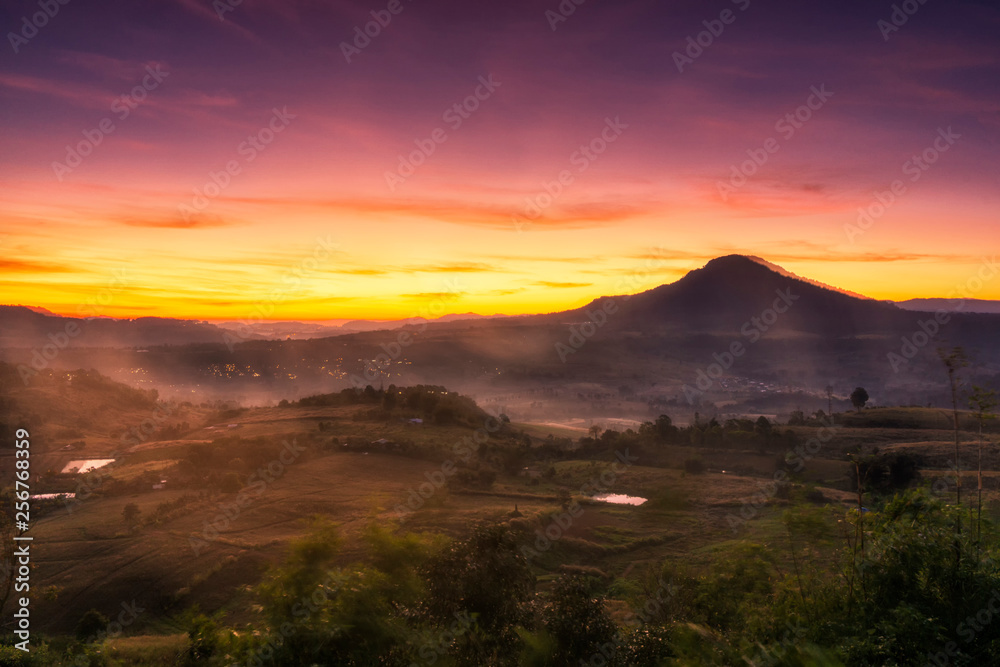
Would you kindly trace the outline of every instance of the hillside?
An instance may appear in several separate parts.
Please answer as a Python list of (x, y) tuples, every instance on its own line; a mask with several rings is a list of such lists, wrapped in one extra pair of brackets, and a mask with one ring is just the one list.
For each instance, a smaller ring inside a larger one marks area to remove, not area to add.
[[(510, 530), (519, 553), (531, 553), (530, 570), (543, 602), (560, 576), (579, 572), (601, 579), (609, 610), (622, 623), (650, 573), (682, 563), (686, 572), (703, 577), (743, 562), (748, 549), (770, 549), (768, 572), (790, 572), (803, 557), (823, 569), (839, 551), (835, 521), (855, 502), (848, 457), (859, 457), (883, 474), (882, 484), (925, 484), (943, 498), (948, 494), (952, 445), (946, 416), (928, 409), (871, 410), (837, 415), (836, 427), (810, 417), (794, 428), (751, 420), (709, 421), (681, 429), (660, 418), (629, 431), (567, 437), (562, 429), (506, 423), (446, 388), (422, 386), (341, 391), (269, 408), (202, 409), (189, 424), (159, 427), (145, 440), (115, 453), (116, 462), (97, 474), (63, 476), (48, 472), (35, 482), (36, 493), (83, 488), (78, 501), (35, 501), (33, 579), (45, 594), (36, 601), (37, 631), (51, 637), (71, 633), (88, 608), (115, 615), (122, 601), (144, 609), (121, 637), (107, 642), (125, 655), (159, 641), (174, 655), (185, 650), (192, 608), (219, 617), (228, 628), (267, 622), (258, 607), (260, 587), (319, 517), (336, 523), (340, 545), (331, 564), (346, 571), (385, 562), (371, 548), (372, 531), (384, 530), (400, 539), (465, 539), (479, 521), (498, 522)], [(56, 400), (69, 400), (123, 422), (104, 421), (114, 430), (154, 404), (151, 396), (88, 373), (51, 378), (31, 390), (17, 390), (18, 421)], [(784, 548), (789, 511), (802, 515), (816, 541), (801, 555)], [(985, 485), (989, 517), (1000, 496), (1000, 452), (990, 434)], [(975, 435), (962, 433), (964, 484), (974, 484)], [(33, 447), (51, 451), (58, 442), (43, 423), (33, 435)], [(645, 500), (635, 507), (596, 501), (595, 491)], [(555, 524), (568, 505), (579, 508), (567, 524)], [(540, 546), (537, 535), (552, 533), (551, 546)], [(175, 403), (165, 405), (169, 412), (191, 409)], [(962, 427), (975, 428), (965, 415)]]
[[(775, 309), (779, 316), (771, 325), (775, 331), (795, 332), (826, 336), (852, 336), (896, 331), (909, 325), (911, 318), (894, 306), (853, 295), (798, 278), (756, 259), (740, 255), (731, 255), (710, 260), (703, 268), (691, 271), (679, 280), (632, 296), (627, 301), (621, 298), (620, 314), (609, 320), (608, 327), (652, 331), (662, 328), (689, 333), (738, 333), (743, 326), (769, 309)], [(583, 314), (599, 306), (604, 299), (598, 299), (587, 307), (567, 313), (572, 315)]]
[(897, 306), (906, 310), (924, 312), (934, 312), (940, 310), (948, 312), (981, 313), (1000, 314), (1000, 301), (977, 299), (955, 298), (948, 299), (942, 298), (918, 298), (896, 302)]
[[(62, 351), (51, 366), (69, 369), (89, 365), (121, 381), (159, 387), (165, 396), (192, 395), (200, 401), (232, 397), (247, 403), (264, 403), (368, 383), (439, 384), (482, 397), (511, 396), (508, 408), (526, 415), (542, 393), (557, 414), (580, 417), (574, 399), (580, 395), (620, 396), (615, 407), (638, 419), (656, 415), (657, 406), (681, 405), (692, 411), (724, 406), (730, 411), (775, 414), (824, 406), (827, 385), (843, 401), (856, 386), (865, 386), (880, 403), (944, 405), (947, 400), (937, 347), (963, 345), (976, 359), (976, 382), (984, 384), (1000, 374), (1000, 314), (953, 313), (940, 325), (933, 316), (850, 294), (800, 278), (759, 259), (734, 255), (715, 259), (677, 281), (638, 294), (603, 297), (582, 308), (543, 315), (503, 318), (480, 318), (407, 325), (399, 329), (352, 333), (310, 340), (248, 341), (229, 347), (222, 342), (148, 347), (140, 350), (73, 348)], [(31, 350), (0, 349), (0, 356), (10, 362), (31, 363)], [(702, 378), (719, 358), (727, 365), (712, 383)], [(701, 380), (699, 401), (690, 401), (690, 390)], [(727, 358), (734, 345), (743, 353)]]
[[(226, 334), (237, 336), (237, 332), (200, 321), (154, 317), (143, 317), (132, 319), (119, 319), (86, 316), (93, 309), (83, 308), (84, 317), (68, 317), (35, 310), (27, 307), (5, 305), (0, 307), (0, 348), (39, 348), (52, 343), (59, 347), (142, 347), (154, 345), (181, 345), (195, 343), (216, 343), (224, 341)], [(252, 334), (249, 339), (261, 338)]]

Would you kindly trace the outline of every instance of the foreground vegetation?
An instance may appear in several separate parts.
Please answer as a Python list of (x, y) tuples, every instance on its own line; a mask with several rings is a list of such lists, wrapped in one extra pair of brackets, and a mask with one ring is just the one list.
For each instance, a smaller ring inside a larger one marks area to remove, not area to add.
[[(47, 644), (26, 657), (2, 648), (5, 664), (48, 665), (231, 664), (266, 665), (773, 665), (989, 665), (1000, 655), (1000, 576), (992, 524), (976, 539), (974, 514), (942, 502), (922, 488), (884, 499), (876, 510), (842, 512), (813, 507), (791, 508), (781, 516), (786, 555), (743, 541), (711, 567), (698, 572), (671, 561), (651, 566), (629, 582), (587, 568), (567, 568), (552, 580), (538, 581), (532, 564), (524, 555), (531, 528), (518, 518), (475, 526), (465, 538), (452, 541), (372, 523), (364, 531), (365, 554), (355, 564), (336, 565), (341, 539), (335, 526), (319, 522), (305, 538), (294, 542), (281, 566), (275, 567), (255, 590), (261, 621), (232, 627), (221, 615), (189, 614), (186, 636), (152, 645), (145, 641), (123, 642), (103, 636), (101, 624), (80, 623), (77, 642)], [(626, 602), (625, 607), (609, 604), (611, 596)]]
[[(577, 438), (487, 414), (466, 398), (436, 386), (348, 390), (266, 408), (171, 404), (154, 432), (131, 438), (128, 425), (159, 409), (155, 395), (128, 392), (95, 376), (76, 375), (52, 385), (54, 393), (85, 392), (92, 400), (130, 398), (114, 433), (96, 434), (97, 420), (70, 433), (64, 416), (21, 391), (14, 421), (31, 426), (42, 457), (40, 490), (85, 489), (79, 503), (36, 503), (32, 654), (0, 646), (0, 664), (55, 665), (868, 665), (982, 665), (1000, 651), (1000, 573), (997, 568), (995, 423), (985, 422), (982, 447), (975, 413), (962, 414), (962, 432), (952, 433), (938, 411), (892, 407), (830, 416), (795, 414), (784, 426), (766, 418), (718, 420), (699, 416), (683, 427), (664, 415), (623, 432), (594, 428)], [(97, 476), (56, 473), (69, 458), (101, 457), (114, 442), (116, 463)], [(978, 500), (974, 465), (965, 460), (961, 476), (949, 469), (958, 445), (983, 461), (983, 503)], [(648, 499), (636, 508), (595, 502), (595, 492), (626, 493)], [(117, 602), (142, 608), (123, 623)], [(968, 489), (956, 503), (958, 478)]]

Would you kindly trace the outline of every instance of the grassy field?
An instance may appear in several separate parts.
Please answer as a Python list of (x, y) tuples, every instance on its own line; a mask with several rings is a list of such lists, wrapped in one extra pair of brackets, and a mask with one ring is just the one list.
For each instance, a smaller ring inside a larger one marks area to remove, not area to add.
[[(395, 523), (401, 530), (461, 536), (478, 520), (512, 520), (527, 528), (529, 535), (545, 534), (571, 498), (580, 503), (580, 512), (544, 550), (531, 540), (523, 546), (538, 552), (532, 563), (542, 587), (562, 569), (575, 566), (595, 568), (626, 585), (648, 567), (670, 560), (698, 569), (751, 541), (774, 547), (780, 563), (788, 540), (780, 515), (793, 504), (810, 505), (841, 513), (857, 501), (848, 481), (847, 453), (912, 452), (927, 459), (926, 480), (948, 479), (948, 469), (937, 466), (955, 446), (933, 410), (906, 409), (837, 416), (841, 425), (806, 464), (786, 494), (778, 494), (773, 484), (777, 452), (681, 447), (666, 447), (656, 467), (637, 460), (623, 469), (608, 462), (576, 457), (551, 462), (552, 471), (539, 478), (501, 473), (488, 488), (439, 487), (413, 511), (397, 511), (442, 470), (442, 458), (476, 431), (468, 425), (407, 424), (404, 419), (373, 420), (363, 417), (367, 406), (287, 407), (222, 412), (213, 408), (177, 408), (190, 428), (167, 441), (151, 437), (123, 451), (100, 485), (167, 477), (166, 489), (156, 490), (146, 483), (134, 492), (105, 495), (99, 492), (67, 509), (57, 508), (34, 523), (33, 582), (45, 593), (34, 602), (38, 631), (71, 634), (83, 613), (93, 607), (112, 618), (124, 604), (143, 609), (120, 637), (105, 643), (126, 664), (148, 664), (142, 657), (172, 652), (183, 644), (184, 616), (194, 606), (206, 613), (221, 612), (229, 625), (256, 620), (254, 587), (270, 566), (280, 561), (289, 542), (305, 533), (313, 517), (324, 517), (337, 524), (345, 542), (340, 558), (345, 565), (362, 558), (359, 535), (370, 522)], [(212, 440), (238, 438), (256, 443), (275, 463), (289, 440), (302, 449), (261, 487), (242, 479), (249, 501), (238, 505), (239, 493), (171, 485), (170, 479), (195, 446), (211, 447)], [(379, 439), (409, 443), (442, 456), (403, 456), (364, 446)], [(548, 436), (580, 438), (580, 434), (549, 426), (513, 424), (513, 431), (529, 435), (537, 447)], [(589, 501), (594, 490), (640, 496), (648, 501), (636, 507)], [(86, 456), (105, 451), (99, 444), (114, 427), (84, 432)], [(996, 505), (1000, 472), (987, 474), (987, 507)], [(708, 469), (702, 474), (684, 473), (684, 460), (701, 457)], [(973, 460), (975, 435), (964, 433), (964, 467)], [(127, 526), (122, 513), (132, 503), (139, 509), (139, 524)], [(142, 410), (115, 413), (123, 423), (141, 422)], [(815, 427), (793, 427), (803, 441), (816, 434)], [(994, 440), (988, 447), (990, 465), (996, 469), (998, 448)], [(46, 427), (42, 435), (70, 427), (57, 423)], [(50, 450), (64, 441), (54, 437)]]

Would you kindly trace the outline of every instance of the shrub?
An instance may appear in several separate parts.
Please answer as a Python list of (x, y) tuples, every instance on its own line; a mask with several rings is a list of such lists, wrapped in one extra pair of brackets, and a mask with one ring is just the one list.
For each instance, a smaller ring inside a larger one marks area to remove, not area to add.
[(79, 640), (84, 642), (88, 642), (92, 640), (106, 629), (109, 623), (109, 619), (94, 608), (83, 614), (76, 627), (76, 635)]

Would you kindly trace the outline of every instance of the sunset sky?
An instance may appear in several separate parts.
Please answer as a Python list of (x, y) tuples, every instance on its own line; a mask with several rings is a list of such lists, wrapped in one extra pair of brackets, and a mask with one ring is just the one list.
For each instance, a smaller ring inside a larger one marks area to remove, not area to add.
[[(638, 291), (675, 280), (713, 257), (736, 252), (760, 256), (801, 275), (880, 299), (947, 296), (995, 255), (1000, 235), (1000, 12), (994, 2), (928, 1), (894, 31), (892, 2), (628, 1), (588, 0), (558, 22), (559, 0), (502, 2), (255, 0), (68, 1), (35, 32), (23, 22), (41, 11), (37, 1), (4, 2), (0, 79), (0, 303), (38, 306), (69, 315), (103, 293), (102, 314), (118, 317), (163, 316), (219, 320), (248, 318), (260, 303), (271, 303), (271, 319), (405, 318), (429, 311), (529, 314), (579, 306), (600, 295)], [(859, 207), (878, 209), (875, 191), (888, 193), (896, 179), (899, 195), (863, 230), (856, 229)], [(742, 185), (719, 194), (749, 152), (768, 157)], [(354, 29), (373, 21), (372, 10), (392, 19), (364, 44)], [(704, 31), (702, 52), (678, 65), (678, 57)], [(1000, 280), (969, 296), (1000, 300)], [(805, 122), (782, 120), (810, 102)], [(399, 167), (414, 152), (420, 165)], [(927, 151), (933, 165), (912, 162)]]

